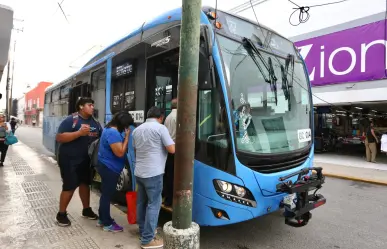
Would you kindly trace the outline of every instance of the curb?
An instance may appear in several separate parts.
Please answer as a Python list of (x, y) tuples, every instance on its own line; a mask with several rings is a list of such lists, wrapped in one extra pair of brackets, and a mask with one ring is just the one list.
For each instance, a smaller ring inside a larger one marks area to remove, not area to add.
[(324, 173), (323, 171), (323, 175), (329, 177), (342, 179), (347, 180), (357, 181), (367, 183), (374, 184), (378, 185), (387, 186), (387, 181), (381, 181), (368, 179), (357, 177), (348, 176), (344, 175), (341, 175), (329, 173)]

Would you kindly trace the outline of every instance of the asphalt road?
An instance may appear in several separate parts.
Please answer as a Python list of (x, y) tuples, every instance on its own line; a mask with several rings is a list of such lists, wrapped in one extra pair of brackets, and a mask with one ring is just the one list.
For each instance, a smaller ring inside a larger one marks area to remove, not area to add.
[[(371, 249), (380, 249), (387, 248), (387, 187), (351, 181), (328, 178), (321, 192), (327, 199), (327, 204), (313, 211), (313, 218), (305, 228), (293, 228), (286, 225), (280, 213), (276, 213), (243, 223), (222, 227), (201, 227), (201, 249), (260, 249), (264, 248), (283, 249)], [(42, 145), (42, 133), (40, 128), (22, 127), (17, 130), (16, 134), (21, 141), (35, 150), (41, 155), (52, 156)], [(171, 219), (171, 215), (165, 212), (161, 212), (160, 221), (160, 227), (165, 222)]]
[(25, 126), (21, 126), (23, 127), (19, 127), (16, 131), (15, 134), (21, 142), (25, 144), (36, 151), (38, 153), (45, 156), (49, 157), (53, 157), (55, 155), (54, 154), (47, 150), (43, 145), (42, 130), (41, 128), (37, 128)]
[[(277, 213), (239, 224), (222, 227), (201, 227), (201, 248), (208, 249), (261, 249), (265, 248), (280, 249), (380, 249), (387, 248), (387, 239), (386, 235), (387, 227), (387, 187), (343, 180), (328, 178), (321, 192), (327, 199), (327, 204), (313, 211), (313, 218), (305, 228), (293, 228), (285, 225), (281, 213)], [(163, 212), (160, 218), (166, 221), (171, 219), (170, 215)]]

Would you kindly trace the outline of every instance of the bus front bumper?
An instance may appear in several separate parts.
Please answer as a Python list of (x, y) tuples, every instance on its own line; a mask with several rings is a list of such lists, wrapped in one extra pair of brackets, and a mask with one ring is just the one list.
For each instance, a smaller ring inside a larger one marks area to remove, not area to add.
[[(285, 224), (294, 227), (301, 227), (307, 225), (312, 216), (310, 211), (325, 204), (326, 200), (324, 196), (316, 193), (322, 186), (325, 182), (325, 177), (322, 173), (322, 168), (318, 167), (311, 168), (306, 168), (279, 179), (281, 183), (277, 185), (277, 192), (288, 194), (281, 203), (280, 206), (285, 208), (284, 217), (285, 215)], [(297, 181), (293, 183), (291, 180), (287, 181), (286, 180), (297, 175), (298, 175)], [(310, 171), (314, 171), (317, 173), (309, 175)], [(314, 190), (314, 194), (309, 194), (309, 192)]]

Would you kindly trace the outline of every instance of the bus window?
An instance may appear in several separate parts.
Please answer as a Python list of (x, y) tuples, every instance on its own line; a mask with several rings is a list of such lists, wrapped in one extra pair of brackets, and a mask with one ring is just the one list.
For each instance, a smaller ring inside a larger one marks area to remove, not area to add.
[(91, 94), (92, 98), (95, 102), (94, 108), (95, 112), (94, 115), (97, 120), (102, 124), (106, 123), (105, 122), (105, 105), (106, 95), (105, 97), (106, 91), (105, 93), (106, 85), (106, 72), (105, 67), (104, 67), (92, 73), (91, 80)]
[(172, 90), (173, 86), (172, 85), (172, 77), (168, 76), (156, 76), (155, 79), (156, 84), (155, 87), (155, 106), (156, 106), (164, 110), (165, 110), (165, 116), (168, 116), (171, 111)]
[(130, 111), (135, 110), (135, 95), (134, 97), (135, 89), (135, 79), (134, 77), (130, 77), (126, 79), (125, 80), (125, 85), (124, 83), (125, 89), (125, 95), (124, 99), (123, 108)]
[(199, 90), (198, 95), (197, 127), (197, 140), (196, 159), (204, 162), (209, 165), (224, 171), (230, 171), (235, 168), (228, 165), (232, 165), (233, 160), (230, 160), (232, 156), (230, 142), (230, 135), (228, 125), (227, 113), (221, 89), (217, 88), (210, 90)]
[(128, 78), (124, 78), (116, 79), (114, 80), (112, 86), (112, 112), (113, 114), (123, 109), (128, 110), (128, 111), (135, 110), (135, 78), (133, 77), (126, 77)]

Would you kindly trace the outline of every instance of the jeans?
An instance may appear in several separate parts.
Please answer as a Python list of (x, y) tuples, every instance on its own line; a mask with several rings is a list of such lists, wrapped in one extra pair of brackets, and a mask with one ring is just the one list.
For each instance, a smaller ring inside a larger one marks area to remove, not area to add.
[(113, 220), (110, 215), (110, 203), (113, 195), (114, 195), (119, 177), (119, 175), (108, 168), (103, 164), (99, 162), (99, 164), (97, 168), (97, 170), (101, 177), (102, 182), (101, 183), (101, 193), (99, 209), (99, 218), (102, 223), (104, 226), (108, 226), (112, 225), (113, 221)]
[(136, 177), (138, 187), (137, 194), (137, 223), (139, 226), (139, 230), (141, 238), (141, 243), (144, 245), (150, 243), (154, 238), (159, 216), (162, 200), (161, 193), (162, 195), (163, 181), (163, 175), (160, 175), (148, 178), (144, 178)]
[(5, 144), (5, 142), (4, 141), (0, 141), (0, 145), (1, 159), (0, 158), (2, 164), (5, 160), (7, 154), (8, 148), (9, 146)]
[(168, 206), (172, 206), (173, 198), (174, 170), (174, 154), (172, 154), (168, 153), (168, 155), (166, 163), (164, 179), (164, 193), (165, 199), (164, 204)]

